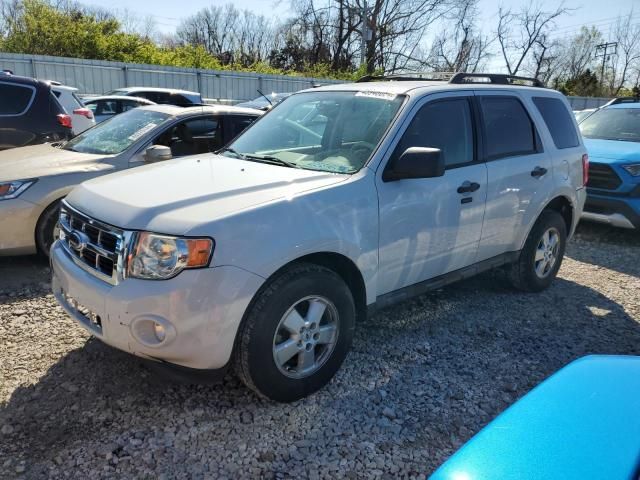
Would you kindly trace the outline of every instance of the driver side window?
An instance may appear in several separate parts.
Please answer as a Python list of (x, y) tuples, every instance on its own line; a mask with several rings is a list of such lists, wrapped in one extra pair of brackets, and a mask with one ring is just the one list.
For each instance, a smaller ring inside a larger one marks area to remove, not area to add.
[(411, 147), (424, 147), (439, 148), (442, 152), (446, 168), (451, 168), (464, 165), (474, 161), (474, 146), (471, 110), (469, 101), (465, 98), (453, 98), (451, 99), (433, 101), (423, 106), (416, 114), (395, 149), (390, 160), (390, 165), (400, 157), (405, 150)]
[(170, 147), (172, 152), (172, 157), (179, 157), (212, 152), (217, 150), (223, 146), (221, 123), (218, 117), (210, 116), (183, 121), (171, 127), (156, 138), (153, 143), (155, 145), (162, 145)]

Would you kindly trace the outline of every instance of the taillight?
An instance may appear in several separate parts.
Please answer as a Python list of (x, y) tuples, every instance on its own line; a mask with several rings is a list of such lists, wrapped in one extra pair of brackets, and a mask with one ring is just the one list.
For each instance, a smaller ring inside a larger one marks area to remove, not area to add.
[(73, 109), (73, 114), (85, 116), (88, 119), (93, 119), (93, 114), (91, 110), (83, 107), (84, 108), (78, 108), (74, 110)]
[(58, 114), (57, 117), (58, 122), (64, 127), (68, 128), (72, 128), (72, 117), (66, 114)]
[(583, 180), (583, 186), (586, 186), (588, 182), (589, 178), (589, 158), (588, 154), (583, 154), (582, 158)]

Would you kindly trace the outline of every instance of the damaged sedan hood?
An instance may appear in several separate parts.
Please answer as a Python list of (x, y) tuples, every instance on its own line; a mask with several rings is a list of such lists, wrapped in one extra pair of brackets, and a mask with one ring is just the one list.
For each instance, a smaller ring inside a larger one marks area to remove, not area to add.
[(55, 147), (51, 144), (41, 144), (39, 145), (16, 148), (0, 151), (0, 181), (21, 180), (77, 172), (99, 171), (105, 169), (112, 169), (112, 165), (105, 165), (100, 162), (106, 156), (100, 155), (76, 152)]

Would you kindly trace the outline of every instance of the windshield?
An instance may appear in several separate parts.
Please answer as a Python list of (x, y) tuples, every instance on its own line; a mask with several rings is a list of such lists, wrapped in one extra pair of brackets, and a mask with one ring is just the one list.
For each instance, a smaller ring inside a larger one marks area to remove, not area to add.
[(119, 154), (148, 132), (154, 129), (168, 118), (169, 114), (150, 110), (134, 109), (111, 118), (80, 134), (65, 144), (64, 149), (85, 153), (100, 154)]
[(223, 154), (255, 160), (270, 160), (274, 163), (300, 168), (338, 173), (354, 173), (364, 166), (400, 107), (404, 97), (380, 92), (342, 92), (320, 91), (297, 94), (286, 99), (233, 142)]
[(579, 125), (582, 135), (587, 138), (627, 141), (640, 142), (640, 108), (605, 108), (595, 112), (587, 118)]

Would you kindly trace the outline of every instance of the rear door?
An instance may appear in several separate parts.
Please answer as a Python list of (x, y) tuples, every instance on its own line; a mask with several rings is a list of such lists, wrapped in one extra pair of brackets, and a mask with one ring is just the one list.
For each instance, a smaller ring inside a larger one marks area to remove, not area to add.
[(483, 155), (487, 163), (488, 183), (486, 210), (478, 252), (478, 261), (484, 260), (506, 252), (519, 250), (539, 210), (539, 205), (545, 201), (552, 188), (553, 181), (549, 156), (544, 150), (541, 139), (529, 110), (534, 108), (529, 99), (509, 90), (501, 91), (476, 91), (479, 106), (483, 140)]
[(485, 207), (487, 176), (485, 164), (479, 161), (476, 149), (472, 92), (448, 92), (430, 96), (418, 106), (389, 159), (385, 168), (392, 168), (393, 162), (409, 147), (433, 147), (441, 149), (447, 167), (444, 176), (436, 178), (412, 179), (385, 182), (379, 171), (376, 180), (379, 198), (379, 212), (380, 222), (378, 296), (467, 266), (474, 263), (480, 238)]

